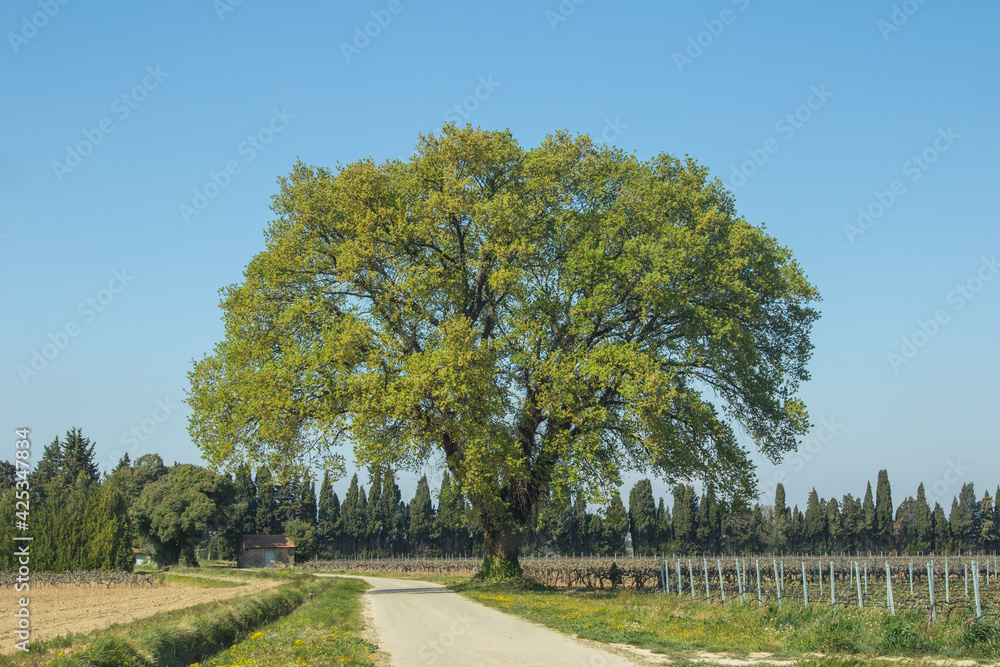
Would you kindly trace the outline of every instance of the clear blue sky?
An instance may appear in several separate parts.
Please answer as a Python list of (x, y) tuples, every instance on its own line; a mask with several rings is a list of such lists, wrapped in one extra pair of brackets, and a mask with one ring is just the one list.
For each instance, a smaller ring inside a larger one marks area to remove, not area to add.
[[(1000, 284), (993, 261), (1000, 249), (996, 209), (1000, 48), (995, 36), (1000, 7), (994, 3), (876, 2), (807, 3), (716, 0), (704, 3), (512, 2), (483, 5), (457, 2), (253, 3), (248, 2), (100, 3), (12, 0), (0, 8), (3, 142), (0, 159), (0, 275), (4, 325), (0, 329), (0, 447), (13, 453), (14, 427), (31, 427), (37, 454), (55, 436), (77, 425), (96, 443), (99, 461), (107, 469), (121, 456), (159, 452), (167, 463), (200, 460), (187, 432), (186, 372), (222, 335), (217, 290), (234, 282), (262, 243), (276, 178), (289, 172), (296, 158), (321, 166), (411, 156), (419, 132), (435, 131), (449, 118), (488, 128), (508, 128), (527, 147), (557, 128), (593, 135), (647, 158), (660, 152), (692, 155), (735, 190), (739, 212), (789, 246), (823, 295), (811, 381), (802, 391), (814, 421), (832, 420), (836, 433), (819, 432), (809, 459), (761, 469), (762, 489), (782, 472), (791, 503), (803, 504), (814, 485), (822, 496), (860, 493), (880, 468), (888, 468), (897, 503), (923, 480), (949, 501), (965, 480), (975, 482), (978, 495), (1000, 482), (997, 397)], [(416, 483), (405, 478), (402, 491), (409, 497)]]

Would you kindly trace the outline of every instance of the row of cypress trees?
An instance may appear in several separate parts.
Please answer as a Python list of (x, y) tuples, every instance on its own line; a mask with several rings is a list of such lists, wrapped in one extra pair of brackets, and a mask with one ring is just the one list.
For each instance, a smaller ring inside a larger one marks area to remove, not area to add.
[(977, 502), (973, 483), (965, 482), (946, 513), (939, 501), (931, 508), (923, 483), (919, 485), (915, 496), (909, 496), (894, 508), (887, 470), (878, 472), (875, 494), (869, 482), (862, 498), (846, 493), (841, 499), (820, 497), (814, 488), (810, 493), (804, 511), (787, 505), (783, 484), (777, 484), (773, 505), (721, 502), (710, 484), (699, 496), (693, 487), (681, 484), (673, 490), (673, 511), (661, 500), (655, 506), (649, 480), (639, 481), (630, 492), (629, 519), (634, 549), (639, 553), (797, 552), (802, 553), (877, 551), (905, 554), (950, 553), (1000, 550), (1000, 486), (993, 497), (988, 492)]
[[(304, 474), (279, 483), (266, 468), (241, 468), (232, 480), (193, 465), (164, 466), (157, 455), (148, 455), (134, 465), (126, 458), (102, 481), (94, 457), (94, 445), (76, 428), (49, 444), (30, 478), (31, 570), (132, 569), (132, 547), (150, 547), (173, 560), (195, 561), (196, 545), (224, 559), (235, 559), (241, 534), (288, 534), (297, 545), (297, 559), (363, 554), (481, 554), (483, 538), (469, 506), (446, 471), (435, 494), (424, 475), (409, 503), (404, 501), (391, 467), (371, 476), (367, 491), (355, 474), (342, 501), (325, 475), (316, 494), (314, 481)], [(551, 496), (539, 508), (524, 541), (525, 552), (573, 554), (624, 553), (630, 536), (636, 553), (826, 552), (868, 550), (913, 554), (1000, 550), (1000, 490), (977, 501), (973, 483), (964, 483), (947, 513), (938, 501), (931, 507), (922, 483), (915, 494), (894, 507), (887, 471), (881, 470), (874, 494), (870, 482), (863, 496), (822, 499), (813, 488), (803, 509), (787, 506), (784, 487), (777, 484), (773, 505), (722, 500), (710, 483), (699, 494), (692, 485), (676, 485), (671, 504), (654, 497), (650, 480), (642, 479), (630, 489), (627, 508), (617, 492), (600, 512), (591, 512), (583, 495)], [(16, 472), (12, 464), (0, 461), (0, 537), (9, 543), (18, 534)], [(200, 527), (181, 534), (180, 521), (156, 516), (168, 496), (175, 502), (219, 505), (204, 511)], [(0, 569), (11, 571), (18, 567), (12, 550), (0, 551)], [(161, 487), (155, 497), (142, 491), (155, 484)], [(179, 489), (193, 480), (204, 487)]]

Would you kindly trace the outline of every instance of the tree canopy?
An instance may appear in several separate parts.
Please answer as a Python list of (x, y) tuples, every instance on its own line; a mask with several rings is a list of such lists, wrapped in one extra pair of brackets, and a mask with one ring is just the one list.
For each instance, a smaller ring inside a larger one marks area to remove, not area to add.
[(377, 164), (370, 158), (331, 170), (298, 163), (273, 200), (276, 217), (267, 231), (267, 248), (250, 261), (243, 282), (222, 291), (226, 337), (190, 371), (191, 435), (211, 464), (232, 468), (250, 460), (280, 470), (309, 463), (335, 470), (342, 460), (335, 447), (349, 442), (360, 464), (413, 469), (440, 455), (485, 529), (487, 556), (515, 558), (522, 533), (542, 493), (584, 490), (591, 499), (610, 498), (624, 470), (647, 471), (667, 480), (701, 479), (730, 494), (753, 496), (757, 485), (751, 457), (734, 435), (737, 424), (767, 458), (778, 460), (810, 426), (798, 392), (812, 348), (809, 338), (818, 296), (786, 247), (736, 214), (733, 197), (696, 162), (662, 154), (647, 160), (559, 131), (531, 150), (521, 147), (509, 132), (447, 126), (440, 133), (421, 137), (413, 158)]

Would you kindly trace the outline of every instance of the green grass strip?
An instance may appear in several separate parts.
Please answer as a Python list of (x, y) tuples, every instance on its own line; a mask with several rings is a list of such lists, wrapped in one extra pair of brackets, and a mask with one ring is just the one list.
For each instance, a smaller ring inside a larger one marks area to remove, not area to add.
[(330, 579), (334, 583), (330, 589), (300, 607), (288, 617), (264, 627), (250, 635), (247, 639), (215, 656), (202, 662), (199, 667), (291, 665), (373, 665), (371, 656), (377, 647), (358, 636), (363, 629), (360, 596), (369, 585), (359, 579)]
[(694, 658), (698, 652), (725, 653), (738, 658), (753, 653), (770, 653), (780, 657), (800, 660), (812, 653), (850, 657), (851, 664), (875, 663), (874, 657), (933, 658), (987, 658), (995, 662), (1000, 655), (1000, 627), (995, 616), (978, 620), (965, 614), (929, 624), (926, 614), (904, 613), (894, 616), (881, 609), (831, 609), (828, 605), (814, 604), (807, 610), (787, 604), (781, 610), (775, 605), (758, 608), (755, 600), (746, 606), (731, 602), (723, 606), (647, 592), (574, 592), (556, 591), (529, 584), (485, 584), (473, 582), (450, 586), (470, 599), (566, 633), (601, 642), (627, 644), (659, 652), (675, 659)]

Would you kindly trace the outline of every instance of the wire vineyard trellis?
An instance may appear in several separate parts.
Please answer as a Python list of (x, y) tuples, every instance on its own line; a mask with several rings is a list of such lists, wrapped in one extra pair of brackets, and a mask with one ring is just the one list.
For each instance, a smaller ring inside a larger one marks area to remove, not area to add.
[[(995, 553), (941, 557), (867, 556), (718, 556), (670, 555), (638, 557), (529, 557), (521, 562), (525, 577), (548, 586), (567, 589), (606, 589), (627, 588), (650, 591), (713, 604), (828, 606), (835, 608), (884, 608), (894, 615), (897, 611), (926, 613), (931, 621), (950, 618), (955, 612), (974, 612), (977, 617), (996, 616), (1000, 605), (1000, 563)], [(302, 565), (309, 569), (362, 571), (385, 575), (422, 573), (471, 576), (480, 570), (481, 560), (468, 556), (416, 558), (404, 557), (387, 558), (352, 558), (310, 562)]]

